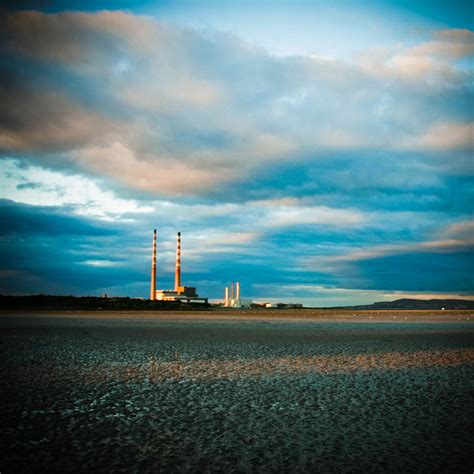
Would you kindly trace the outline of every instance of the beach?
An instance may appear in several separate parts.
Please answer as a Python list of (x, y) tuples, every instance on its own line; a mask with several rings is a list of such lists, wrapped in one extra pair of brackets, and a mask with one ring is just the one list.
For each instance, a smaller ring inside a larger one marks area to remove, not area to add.
[(2, 419), (2, 472), (381, 472), (473, 472), (470, 431), (474, 417), (474, 318), (470, 311), (375, 311), (273, 310), (269, 311), (208, 311), (188, 313), (170, 312), (3, 312), (0, 316), (2, 355), (1, 361), (3, 402)]

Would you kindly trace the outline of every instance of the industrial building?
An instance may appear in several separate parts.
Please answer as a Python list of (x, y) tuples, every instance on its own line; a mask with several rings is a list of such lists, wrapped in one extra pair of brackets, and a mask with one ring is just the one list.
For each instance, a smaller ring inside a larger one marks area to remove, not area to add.
[(297, 303), (263, 303), (264, 308), (269, 308), (288, 309), (303, 308), (303, 304)]
[(188, 303), (193, 302), (208, 303), (208, 298), (202, 298), (198, 296), (195, 287), (182, 286), (181, 281), (181, 233), (178, 231), (177, 238), (176, 260), (175, 275), (175, 285), (173, 290), (156, 289), (156, 230), (155, 228), (153, 235), (152, 268), (151, 273), (151, 283), (150, 300), (170, 301), (179, 301)]
[(251, 303), (251, 300), (243, 299), (241, 298), (240, 287), (240, 282), (233, 282), (229, 287), (225, 287), (225, 294), (224, 305), (225, 307), (240, 308), (250, 307)]

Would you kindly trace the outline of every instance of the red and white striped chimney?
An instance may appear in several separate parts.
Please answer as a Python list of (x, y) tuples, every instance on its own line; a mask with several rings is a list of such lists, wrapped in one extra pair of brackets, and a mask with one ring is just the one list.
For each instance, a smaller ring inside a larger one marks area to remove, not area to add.
[(180, 237), (182, 233), (178, 232), (177, 237), (177, 242), (176, 259), (175, 280), (175, 291), (178, 291), (178, 289), (181, 285), (181, 241)]
[(152, 264), (151, 276), (151, 280), (150, 299), (152, 300), (156, 300), (156, 229), (154, 229), (153, 238)]

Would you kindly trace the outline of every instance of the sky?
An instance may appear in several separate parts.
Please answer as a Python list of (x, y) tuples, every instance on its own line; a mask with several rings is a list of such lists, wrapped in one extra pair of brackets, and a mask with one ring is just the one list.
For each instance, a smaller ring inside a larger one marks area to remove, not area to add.
[(406, 298), (473, 298), (473, 131), (474, 9), (469, 1), (232, 1), (42, 1), (4, 1), (0, 24), (0, 294), (50, 294), (149, 297), (153, 228), (158, 234), (157, 288), (173, 288), (176, 233), (182, 232), (182, 277), (185, 285), (196, 286), (200, 295), (218, 301), (231, 281), (241, 281), (242, 296), (255, 301), (303, 303), (310, 306), (352, 305)]

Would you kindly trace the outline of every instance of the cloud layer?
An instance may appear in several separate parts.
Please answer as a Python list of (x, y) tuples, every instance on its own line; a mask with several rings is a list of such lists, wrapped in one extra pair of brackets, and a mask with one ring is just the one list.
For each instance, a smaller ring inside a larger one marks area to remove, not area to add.
[[(0, 151), (2, 158), (3, 266), (7, 291), (27, 292), (20, 283), (29, 281), (42, 291), (147, 294), (149, 230), (157, 226), (162, 237), (163, 284), (171, 280), (174, 232), (181, 229), (186, 237), (189, 282), (199, 285), (213, 297), (218, 297), (226, 281), (240, 279), (251, 297), (268, 296), (262, 289), (274, 287), (292, 298), (285, 288), (301, 285), (294, 298), (313, 298), (310, 287), (351, 290), (450, 292), (466, 294), (474, 291), (469, 269), (472, 248), (473, 32), (462, 28), (441, 28), (392, 44), (360, 51), (345, 60), (325, 54), (277, 56), (230, 33), (186, 28), (150, 17), (118, 11), (45, 13), (26, 11), (0, 15)], [(74, 251), (61, 244), (61, 227), (75, 236)], [(29, 252), (39, 242), (45, 243), (36, 259), (11, 258)], [(62, 273), (62, 266), (75, 269), (78, 281), (69, 286)], [(56, 244), (60, 250), (52, 263), (47, 260)], [(434, 277), (430, 259), (438, 261)], [(417, 277), (405, 277), (415, 267)]]
[(271, 164), (297, 160), (317, 164), (319, 157), (332, 153), (359, 150), (449, 151), (460, 152), (472, 150), (472, 119), (468, 104), (451, 109), (457, 100), (472, 98), (469, 73), (456, 66), (459, 60), (472, 57), (472, 33), (467, 30), (442, 30), (433, 33), (431, 40), (414, 46), (370, 51), (362, 57), (346, 62), (307, 56), (273, 57), (265, 50), (246, 44), (229, 34), (191, 31), (168, 25), (150, 18), (118, 12), (44, 14), (37, 12), (19, 12), (4, 15), (2, 22), (2, 53), (9, 57), (1, 89), (4, 104), (0, 135), (0, 146), (6, 152), (39, 153), (71, 161), (86, 171), (108, 176), (129, 187), (161, 195), (207, 195), (212, 187), (244, 179), (251, 173), (258, 173)]

